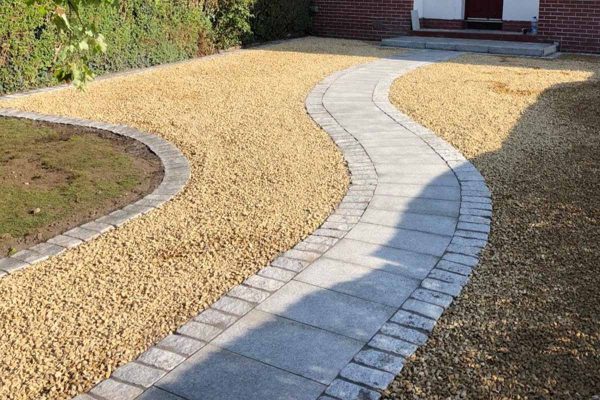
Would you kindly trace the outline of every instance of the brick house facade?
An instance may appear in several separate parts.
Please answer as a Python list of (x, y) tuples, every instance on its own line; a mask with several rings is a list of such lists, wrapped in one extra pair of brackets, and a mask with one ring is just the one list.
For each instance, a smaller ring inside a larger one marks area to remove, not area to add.
[[(411, 29), (411, 11), (415, 9), (419, 10), (423, 26), (429, 28), (460, 29), (465, 27), (466, 16), (465, 5), (471, 3), (485, 0), (448, 0), (457, 2), (454, 8), (447, 6), (449, 2), (445, 1), (447, 10), (443, 10), (439, 0), (313, 0), (314, 16), (313, 30), (316, 35), (335, 37), (375, 40), (409, 33)], [(530, 25), (529, 15), (535, 13), (539, 20), (538, 39), (559, 42), (563, 51), (600, 53), (600, 0), (528, 0), (504, 0), (500, 5), (504, 4), (502, 27), (509, 30), (519, 30)]]
[(541, 0), (540, 5), (539, 30), (541, 36), (549, 40), (559, 41), (562, 51), (585, 52), (591, 52), (600, 53), (600, 0)]

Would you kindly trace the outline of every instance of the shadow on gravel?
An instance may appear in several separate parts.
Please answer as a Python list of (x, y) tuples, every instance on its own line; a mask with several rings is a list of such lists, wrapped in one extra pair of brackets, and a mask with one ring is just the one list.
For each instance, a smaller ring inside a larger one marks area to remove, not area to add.
[[(600, 290), (600, 137), (600, 77), (597, 72), (589, 81), (555, 85), (541, 93), (535, 104), (527, 108), (498, 151), (486, 153), (471, 160), (484, 176), (493, 194), (494, 206), (493, 228), (489, 243), (475, 275), (459, 299), (440, 321), (437, 332), (397, 379), (386, 398), (391, 399), (417, 398), (436, 399), (462, 395), (471, 398), (499, 399), (504, 398), (589, 398), (600, 393)], [(505, 60), (488, 65), (506, 66)], [(548, 69), (561, 69), (558, 65), (548, 64)]]

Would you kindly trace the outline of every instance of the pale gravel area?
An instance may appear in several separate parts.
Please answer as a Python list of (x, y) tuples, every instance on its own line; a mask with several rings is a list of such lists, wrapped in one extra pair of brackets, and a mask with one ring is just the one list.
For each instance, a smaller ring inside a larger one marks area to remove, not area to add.
[(386, 393), (385, 399), (588, 399), (600, 394), (600, 266), (600, 178), (600, 57), (564, 56), (555, 60), (546, 60), (477, 55), (467, 55), (455, 60), (419, 69), (400, 78), (393, 84), (390, 99), (398, 108), (451, 143), (467, 156), (483, 174), (493, 194), (494, 214), (490, 242), (475, 273), (461, 295), (442, 317), (428, 343), (418, 351)]
[(399, 51), (378, 49), (374, 44), (353, 41), (307, 38), (204, 60), (198, 60), (130, 76), (98, 81), (90, 86), (87, 93), (65, 90), (0, 103), (0, 107), (5, 107), (126, 124), (158, 135), (177, 145), (191, 162), (192, 178), (182, 194), (162, 208), (75, 249), (0, 280), (0, 399), (64, 399), (86, 390), (174, 329), (266, 264), (281, 251), (285, 251), (319, 226), (346, 192), (348, 177), (342, 156), (324, 131), (318, 129), (304, 110), (304, 99), (314, 85), (330, 73)]

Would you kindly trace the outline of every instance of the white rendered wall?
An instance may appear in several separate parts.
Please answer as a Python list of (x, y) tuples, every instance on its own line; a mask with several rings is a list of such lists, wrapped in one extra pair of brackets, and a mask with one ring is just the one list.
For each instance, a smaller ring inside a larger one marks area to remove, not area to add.
[(414, 9), (418, 9), (420, 18), (439, 19), (464, 19), (464, 0), (415, 0), (414, 5)]
[[(445, 19), (449, 20), (456, 19), (464, 19), (465, 7), (465, 0), (414, 0), (414, 9), (418, 10), (420, 18), (439, 19)], [(508, 21), (529, 21), (534, 16), (539, 16), (539, 0), (504, 0), (503, 13), (503, 20)]]
[(539, 17), (539, 0), (504, 0), (503, 13), (503, 20), (508, 21), (530, 21), (532, 17)]

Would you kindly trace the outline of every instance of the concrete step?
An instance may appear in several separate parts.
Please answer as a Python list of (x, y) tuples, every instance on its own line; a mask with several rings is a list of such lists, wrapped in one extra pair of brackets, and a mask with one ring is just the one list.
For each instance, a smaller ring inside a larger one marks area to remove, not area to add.
[(496, 54), (541, 57), (552, 55), (557, 52), (559, 46), (555, 43), (527, 43), (508, 41), (449, 38), (429, 37), (407, 36), (401, 36), (382, 40), (382, 45), (389, 47), (398, 47), (424, 49), (459, 51)]
[(501, 30), (460, 29), (440, 29), (423, 28), (409, 32), (411, 36), (449, 38), (471, 39), (484, 40), (508, 41), (515, 42), (523, 42), (538, 43), (545, 42), (538, 35), (526, 34), (520, 32)]

